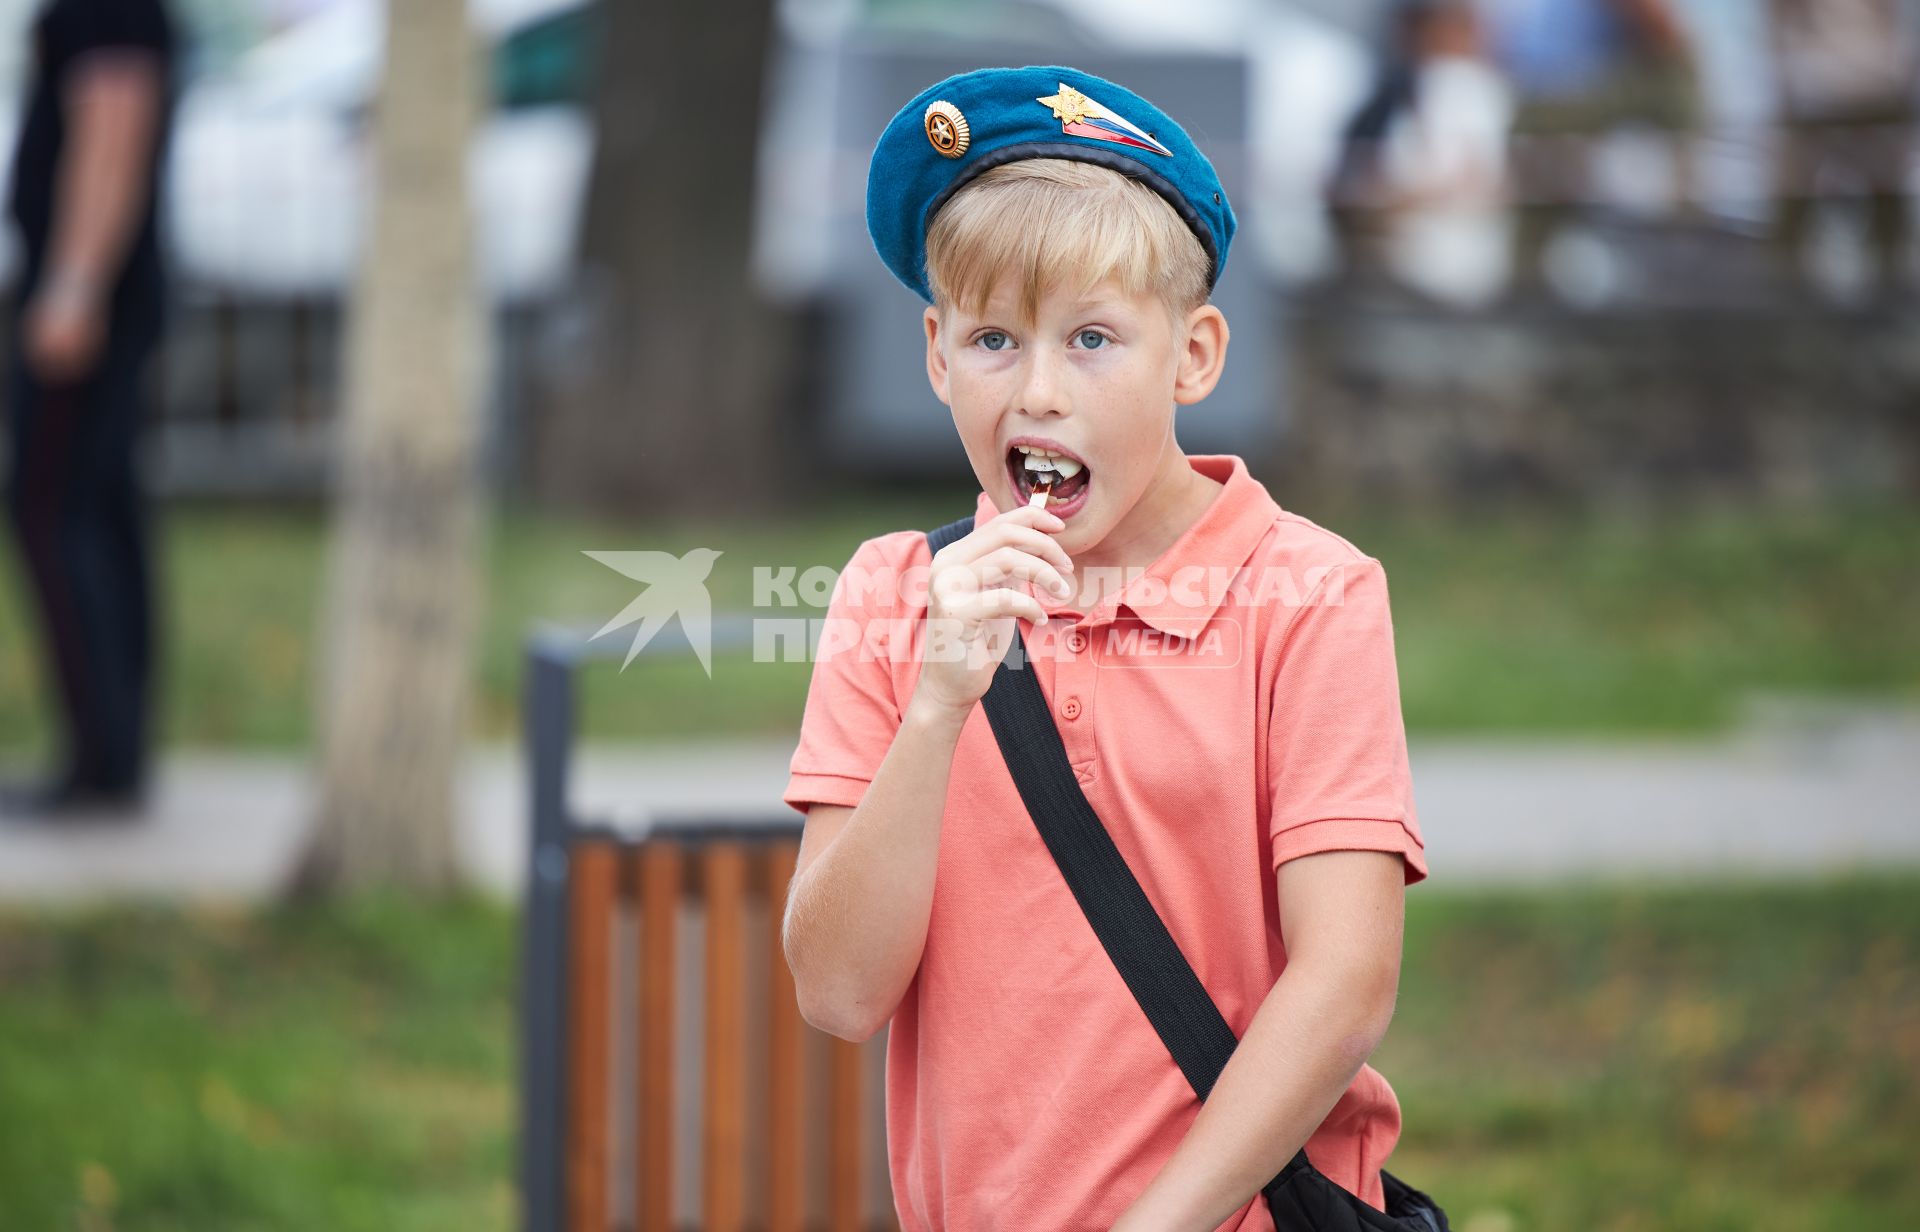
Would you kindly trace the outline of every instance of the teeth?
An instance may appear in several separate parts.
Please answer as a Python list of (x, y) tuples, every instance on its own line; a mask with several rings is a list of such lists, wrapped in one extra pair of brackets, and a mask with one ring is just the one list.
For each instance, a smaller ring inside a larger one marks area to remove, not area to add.
[(1070, 479), (1083, 469), (1080, 463), (1070, 459), (1062, 458), (1044, 459), (1029, 457), (1025, 463), (1025, 470), (1034, 473), (1057, 473), (1061, 480)]
[(1055, 471), (1062, 481), (1072, 478), (1084, 468), (1081, 463), (1062, 454), (1036, 447), (1020, 445), (1015, 447), (1025, 455), (1024, 467), (1031, 472)]

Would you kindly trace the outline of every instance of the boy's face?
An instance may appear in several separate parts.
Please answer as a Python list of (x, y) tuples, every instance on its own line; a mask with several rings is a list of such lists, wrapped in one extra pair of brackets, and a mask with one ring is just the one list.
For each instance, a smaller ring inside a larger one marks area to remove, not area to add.
[(1173, 437), (1174, 406), (1201, 401), (1216, 384), (1226, 351), (1227, 327), (1221, 312), (1208, 303), (1176, 322), (1160, 299), (1148, 293), (1126, 296), (1112, 280), (1085, 291), (1047, 288), (1031, 324), (1020, 322), (1017, 281), (1003, 277), (977, 316), (955, 306), (924, 313), (929, 379), (937, 395), (948, 405), (978, 481), (1003, 512), (1025, 504), (1033, 489), (1022, 482), (1023, 458), (1013, 445), (1032, 437), (1083, 462), (1085, 471), (1047, 505), (1067, 525), (1057, 538), (1070, 553), (1086, 552), (1121, 527), (1123, 540), (1152, 538), (1138, 522), (1153, 515), (1158, 484), (1190, 481), (1191, 471)]

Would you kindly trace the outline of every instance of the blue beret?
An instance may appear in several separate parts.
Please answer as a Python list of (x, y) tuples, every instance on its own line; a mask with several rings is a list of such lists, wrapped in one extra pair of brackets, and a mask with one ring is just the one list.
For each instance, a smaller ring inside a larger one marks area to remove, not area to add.
[(1212, 165), (1179, 125), (1153, 104), (1113, 82), (1062, 65), (982, 69), (950, 77), (922, 91), (893, 117), (877, 143), (870, 166), (866, 205), (868, 229), (879, 255), (896, 277), (926, 301), (933, 300), (925, 269), (927, 227), (938, 210), (964, 185), (991, 167), (1029, 158), (1071, 159), (1107, 167), (1146, 185), (1167, 201), (1195, 234), (1210, 261), (1208, 285), (1210, 292), (1224, 267), (1237, 222)]

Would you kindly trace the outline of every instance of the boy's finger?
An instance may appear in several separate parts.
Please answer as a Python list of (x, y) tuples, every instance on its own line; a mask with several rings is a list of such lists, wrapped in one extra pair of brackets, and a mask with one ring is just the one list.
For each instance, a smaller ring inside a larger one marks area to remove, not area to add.
[(1024, 551), (1052, 564), (1065, 575), (1071, 575), (1074, 567), (1071, 559), (1055, 538), (1031, 527), (1007, 527), (1007, 540), (1001, 545)]
[(1044, 507), (1036, 507), (1027, 504), (1020, 509), (1034, 515), (1034, 524), (1043, 529), (1052, 532), (1063, 530), (1065, 526), (1064, 520)]
[(1047, 510), (1029, 505), (1021, 505), (1012, 510), (998, 514), (985, 525), (990, 526), (1002, 522), (1031, 525), (1050, 533), (1056, 533), (1065, 528), (1064, 520)]
[(1024, 508), (998, 516), (942, 549), (936, 556), (956, 564), (973, 562), (993, 551), (1006, 546), (1018, 546), (1052, 563), (1064, 573), (1071, 573), (1074, 567), (1072, 560), (1048, 530), (1048, 522), (1061, 523), (1056, 516)]
[(1043, 528), (1009, 514), (992, 521), (969, 536), (956, 542), (955, 546), (966, 545), (967, 550), (959, 559), (975, 559), (1001, 547), (1016, 546), (1052, 562), (1064, 571), (1073, 569), (1072, 561), (1055, 537)]
[(1005, 615), (1024, 616), (1038, 626), (1047, 623), (1048, 614), (1043, 606), (1033, 596), (1017, 591), (1006, 589), (996, 589), (984, 592), (977, 598), (975, 612), (983, 619)]
[(1006, 546), (977, 561), (975, 565), (989, 575), (982, 580), (995, 584), (1010, 577), (1039, 582), (1062, 597), (1072, 594), (1072, 590), (1061, 570), (1051, 562), (1015, 546)]

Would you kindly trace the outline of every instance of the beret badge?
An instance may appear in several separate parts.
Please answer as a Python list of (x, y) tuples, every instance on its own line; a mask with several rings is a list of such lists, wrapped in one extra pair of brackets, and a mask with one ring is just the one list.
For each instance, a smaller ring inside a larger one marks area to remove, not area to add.
[(1117, 113), (1061, 81), (1056, 94), (1034, 99), (1038, 103), (1051, 109), (1052, 115), (1062, 123), (1062, 133), (1123, 145), (1170, 158), (1173, 152), (1152, 135)]
[(927, 107), (924, 116), (924, 129), (928, 140), (937, 153), (947, 158), (960, 158), (972, 144), (970, 126), (959, 108), (947, 100), (936, 100)]

